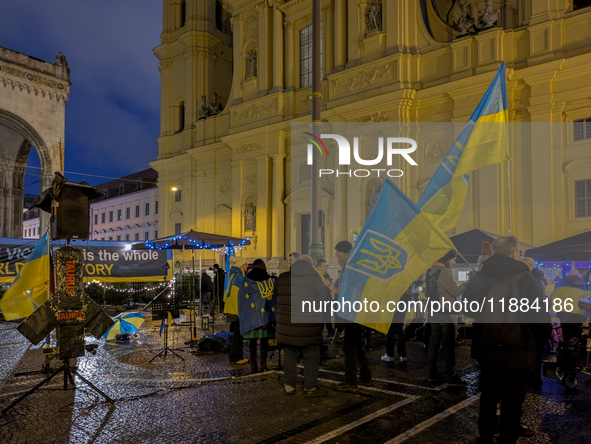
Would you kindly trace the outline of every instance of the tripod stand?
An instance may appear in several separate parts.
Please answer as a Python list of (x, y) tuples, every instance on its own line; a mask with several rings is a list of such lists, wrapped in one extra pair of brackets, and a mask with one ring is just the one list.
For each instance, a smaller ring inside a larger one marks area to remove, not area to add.
[(162, 356), (166, 357), (169, 351), (174, 355), (179, 358), (183, 361), (185, 361), (183, 357), (182, 357), (174, 351), (174, 349), (168, 347), (168, 332), (169, 326), (167, 323), (164, 329), (164, 348), (148, 362), (150, 363), (158, 357)]
[[(52, 374), (16, 400), (0, 413), (4, 414), (13, 407), (21, 402), (39, 389), (60, 373), (63, 372), (64, 390), (68, 390), (68, 380), (75, 388), (75, 384), (73, 374), (79, 377), (84, 382), (101, 395), (110, 403), (114, 405), (114, 400), (109, 397), (89, 381), (77, 372), (75, 367), (69, 365), (69, 360), (63, 360), (62, 366), (54, 370)], [(34, 372), (23, 373), (26, 374), (30, 374)]]

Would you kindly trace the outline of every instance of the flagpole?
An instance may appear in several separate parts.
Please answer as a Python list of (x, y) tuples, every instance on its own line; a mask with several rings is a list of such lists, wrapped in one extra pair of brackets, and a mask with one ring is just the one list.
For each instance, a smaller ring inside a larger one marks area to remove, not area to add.
[(457, 249), (456, 251), (457, 253), (471, 269), (473, 272), (477, 272), (476, 271), (466, 259)]
[[(46, 229), (47, 241), (47, 252), (49, 260), (48, 262), (49, 270), (48, 277), (49, 275), (49, 280), (47, 284), (47, 299), (48, 301), (50, 297), (51, 275), (51, 266), (50, 243), (50, 236), (49, 236), (51, 221), (51, 217), (50, 220), (50, 224), (49, 222)], [(51, 340), (51, 332), (47, 334), (46, 341), (46, 348), (50, 348)]]
[(511, 175), (512, 159), (508, 159), (507, 162), (507, 170), (508, 190), (508, 194), (509, 216), (509, 235), (513, 235), (512, 224), (512, 203), (511, 180)]

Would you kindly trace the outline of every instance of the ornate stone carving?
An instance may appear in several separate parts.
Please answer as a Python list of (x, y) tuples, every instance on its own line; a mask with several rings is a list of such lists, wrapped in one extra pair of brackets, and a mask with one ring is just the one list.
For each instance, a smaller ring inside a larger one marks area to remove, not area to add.
[(249, 53), (248, 58), (248, 62), (247, 77), (256, 77), (257, 75), (257, 53), (254, 49)]
[(173, 67), (173, 62), (170, 60), (163, 60), (161, 61), (160, 61), (158, 69), (159, 69), (159, 72), (161, 72), (165, 70), (170, 69)]
[(261, 144), (257, 142), (251, 142), (243, 145), (239, 148), (237, 152), (238, 154), (242, 154), (258, 150), (262, 148)]
[(278, 109), (278, 103), (276, 97), (274, 100), (269, 102), (263, 103), (259, 103), (255, 104), (244, 110), (239, 111), (237, 110), (233, 111), (232, 118), (232, 122), (236, 124), (241, 123), (248, 120), (252, 120), (271, 115), (276, 113)]
[(198, 115), (200, 120), (203, 119), (207, 118), (210, 114), (210, 110), (207, 106), (206, 101), (207, 97), (204, 95), (201, 96), (202, 102), (201, 106), (198, 109)]
[(249, 206), (250, 207), (247, 207), (243, 214), (245, 221), (244, 223), (245, 231), (250, 231), (255, 232), (256, 230), (256, 208), (253, 204), (252, 201)]
[(213, 94), (213, 98), (210, 104), (210, 107), (208, 108), (210, 115), (215, 115), (222, 111), (223, 107), (222, 106), (217, 100), (218, 94), (214, 92)]
[(251, 38), (258, 41), (258, 18), (256, 14), (252, 14), (244, 19), (243, 23), (244, 33), (244, 42)]
[(372, 4), (368, 8), (366, 11), (366, 16), (367, 32), (369, 33), (382, 30), (382, 7), (381, 0), (373, 0)]
[[(4, 74), (11, 75), (19, 78), (25, 81), (33, 82), (41, 85), (62, 90), (64, 89), (64, 85), (39, 74), (33, 73), (28, 73), (24, 71), (5, 65), (0, 65), (0, 72)], [(24, 87), (28, 88), (29, 87), (26, 83), (20, 85), (21, 89)], [(34, 89), (38, 89), (32, 86)]]
[(220, 186), (220, 192), (223, 194), (227, 194), (231, 189), (231, 181), (227, 178), (225, 178), (221, 181)]
[(356, 118), (355, 121), (358, 122), (356, 126), (360, 127), (361, 126), (365, 126), (371, 123), (378, 122), (385, 122), (390, 120), (390, 111), (377, 111), (367, 115)]
[(254, 176), (248, 176), (246, 179), (247, 181), (250, 185), (254, 185), (255, 184), (255, 180)]
[(392, 61), (385, 65), (372, 68), (363, 69), (353, 76), (345, 77), (340, 77), (331, 81), (332, 96), (336, 96), (346, 94), (373, 87), (386, 83), (397, 78), (397, 61)]
[(67, 67), (68, 66), (65, 55), (63, 55), (60, 51), (56, 57), (56, 64), (63, 65)]
[(474, 19), (468, 16), (467, 7), (467, 3), (460, 0), (459, 4), (460, 8), (460, 12), (461, 14), (457, 21), (454, 25), (455, 29), (459, 32), (458, 36), (462, 36), (468, 34), (468, 30), (474, 25)]
[(425, 156), (428, 161), (433, 162), (438, 162), (442, 160), (448, 150), (446, 142), (442, 140), (438, 139), (432, 141), (427, 144), (425, 151)]
[(499, 8), (495, 10), (493, 9), (492, 0), (486, 0), (486, 7), (481, 17), (480, 18), (480, 22), (482, 29), (493, 27), (496, 23), (500, 16), (501, 12)]
[(298, 113), (302, 113), (307, 112), (311, 110), (311, 101), (308, 95), (304, 95), (306, 96), (301, 97), (299, 101), (299, 104)]

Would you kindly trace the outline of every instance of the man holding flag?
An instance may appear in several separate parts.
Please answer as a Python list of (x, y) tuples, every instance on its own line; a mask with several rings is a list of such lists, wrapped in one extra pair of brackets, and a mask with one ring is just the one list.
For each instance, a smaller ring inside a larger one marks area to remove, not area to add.
[(48, 287), (50, 279), (50, 261), (47, 232), (39, 241), (31, 253), (26, 262), (19, 271), (13, 282), (0, 301), (0, 308), (6, 320), (25, 318), (31, 314), (48, 299)]

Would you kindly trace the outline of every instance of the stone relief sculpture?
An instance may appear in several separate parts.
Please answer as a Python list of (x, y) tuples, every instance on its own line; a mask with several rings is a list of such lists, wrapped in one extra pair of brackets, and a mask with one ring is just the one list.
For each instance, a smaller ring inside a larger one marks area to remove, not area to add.
[(209, 109), (210, 115), (213, 115), (217, 114), (222, 111), (223, 107), (222, 106), (217, 100), (218, 94), (214, 92), (212, 101), (211, 101)]
[(58, 64), (68, 66), (66, 59), (66, 58), (60, 51), (56, 57), (56, 64)]
[(500, 16), (500, 7), (495, 10), (493, 9), (492, 0), (486, 0), (486, 7), (484, 12), (480, 18), (480, 23), (483, 29), (493, 27), (496, 23)]
[(461, 15), (458, 20), (454, 25), (457, 31), (459, 31), (458, 36), (462, 36), (468, 34), (468, 30), (475, 25), (473, 19), (468, 16), (467, 7), (467, 2), (460, 1), (459, 3)]
[(207, 98), (204, 94), (202, 97), (201, 95), (202, 102), (201, 106), (198, 109), (198, 113), (199, 119), (203, 119), (207, 118), (210, 114), (210, 110), (207, 106), (206, 101)]
[(369, 7), (366, 12), (366, 19), (367, 29), (368, 33), (382, 30), (382, 5), (380, 0), (373, 0), (373, 3)]
[(255, 232), (256, 230), (256, 208), (253, 204), (252, 201), (249, 206), (243, 214), (243, 215), (245, 219), (245, 231), (250, 231)]
[(256, 50), (253, 49), (249, 54), (248, 59), (248, 66), (247, 77), (253, 77), (257, 76), (257, 54)]

